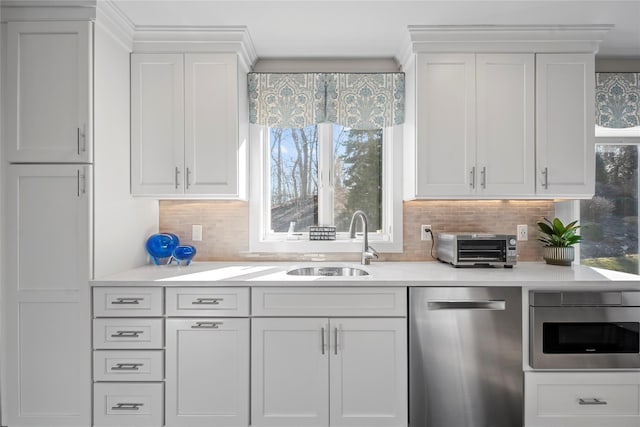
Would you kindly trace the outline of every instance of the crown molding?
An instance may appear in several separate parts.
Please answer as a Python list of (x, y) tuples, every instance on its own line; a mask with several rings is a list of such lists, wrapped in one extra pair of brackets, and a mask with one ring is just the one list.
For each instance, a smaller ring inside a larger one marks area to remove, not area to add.
[(247, 28), (242, 26), (136, 26), (133, 41), (134, 52), (158, 53), (179, 52), (200, 52), (237, 53), (240, 59), (242, 66), (248, 70), (252, 68), (257, 59), (257, 55)]
[(597, 25), (471, 25), (467, 26), (455, 25), (440, 25), (430, 26), (410, 25), (406, 35), (397, 55), (399, 62), (404, 64), (412, 54), (419, 53), (454, 52), (476, 52), (495, 53), (499, 52), (538, 53), (558, 53), (562, 52), (585, 53), (597, 53), (600, 44), (613, 25), (595, 24)]
[(98, 3), (96, 11), (96, 26), (103, 28), (106, 31), (119, 43), (126, 49), (131, 52), (133, 49), (133, 40), (135, 32), (135, 26), (133, 23), (112, 0), (103, 0)]
[(0, 5), (1, 9), (2, 22), (13, 21), (40, 21), (63, 20), (72, 20), (93, 21), (96, 17), (96, 0), (68, 0), (64, 1), (54, 0), (45, 1), (41, 0), (3, 0)]

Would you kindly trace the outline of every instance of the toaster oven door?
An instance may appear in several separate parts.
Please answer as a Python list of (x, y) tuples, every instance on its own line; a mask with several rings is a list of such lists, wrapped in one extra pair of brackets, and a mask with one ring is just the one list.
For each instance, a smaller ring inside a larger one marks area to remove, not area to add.
[(506, 240), (502, 239), (480, 239), (462, 240), (458, 240), (457, 250), (458, 262), (465, 263), (502, 262), (506, 262), (507, 249), (506, 246)]

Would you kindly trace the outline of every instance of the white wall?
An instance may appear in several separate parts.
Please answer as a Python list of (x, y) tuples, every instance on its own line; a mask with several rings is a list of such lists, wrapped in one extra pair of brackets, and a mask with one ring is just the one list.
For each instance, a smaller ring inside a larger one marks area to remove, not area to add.
[(131, 197), (130, 191), (130, 49), (120, 40), (112, 36), (99, 12), (95, 27), (94, 98), (94, 133), (95, 142), (94, 191), (94, 277), (98, 278), (142, 265), (148, 262), (144, 244), (148, 236), (158, 231), (158, 201)]

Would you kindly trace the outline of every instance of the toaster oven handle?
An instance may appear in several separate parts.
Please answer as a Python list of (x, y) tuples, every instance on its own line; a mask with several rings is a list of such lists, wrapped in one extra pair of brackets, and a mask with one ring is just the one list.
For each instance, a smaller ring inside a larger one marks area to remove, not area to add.
[(489, 310), (504, 311), (506, 308), (506, 302), (503, 300), (459, 300), (457, 301), (428, 301), (427, 306), (428, 310)]

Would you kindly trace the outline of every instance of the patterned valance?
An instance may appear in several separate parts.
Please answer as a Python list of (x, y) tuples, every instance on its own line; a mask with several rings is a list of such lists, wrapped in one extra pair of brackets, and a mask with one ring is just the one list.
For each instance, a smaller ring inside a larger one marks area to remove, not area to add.
[(603, 127), (614, 128), (626, 128), (640, 125), (640, 73), (596, 73), (596, 124)]
[(349, 128), (364, 130), (378, 129), (404, 123), (404, 73), (396, 73), (249, 73), (248, 79), (249, 93), (250, 123), (279, 128), (301, 128), (314, 124), (326, 122), (336, 123)]

